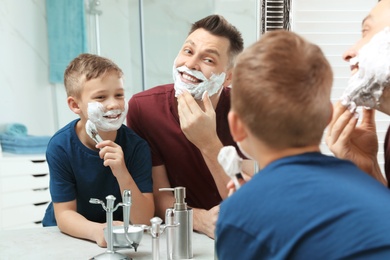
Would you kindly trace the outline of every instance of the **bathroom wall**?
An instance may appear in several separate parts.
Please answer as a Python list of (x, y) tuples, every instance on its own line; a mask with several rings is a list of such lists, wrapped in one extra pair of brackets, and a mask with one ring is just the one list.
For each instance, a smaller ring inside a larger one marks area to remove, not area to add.
[(29, 134), (40, 135), (51, 135), (55, 130), (54, 122), (56, 107), (56, 102), (53, 98), (53, 88), (48, 81), (48, 54), (46, 21), (45, 0), (39, 0), (35, 1), (31, 0), (13, 1), (15, 0), (0, 0), (0, 93), (1, 98), (0, 107), (0, 125), (13, 122), (21, 122), (28, 126)]
[[(156, 85), (171, 82), (171, 71), (173, 61), (186, 36), (192, 22), (212, 13), (222, 14), (241, 31), (247, 46), (256, 40), (256, 0), (204, 0), (200, 1), (186, 0), (142, 0), (143, 33), (141, 37), (139, 10), (139, 0), (100, 0), (99, 9), (103, 12), (99, 17), (101, 55), (111, 58), (123, 69), (125, 76), (126, 98), (138, 92)], [(25, 124), (32, 135), (51, 135), (76, 116), (67, 108), (65, 91), (62, 84), (55, 85), (48, 83), (48, 55), (45, 0), (0, 0), (0, 87), (1, 93), (0, 112), (0, 130), (5, 123), (19, 122)], [(362, 19), (378, 0), (328, 0), (293, 0), (293, 18), (292, 29), (321, 46), (330, 61), (335, 73), (334, 88), (332, 92), (332, 101), (337, 100), (347, 83), (349, 75), (348, 64), (341, 59), (341, 54), (360, 37), (360, 28)], [(383, 140), (390, 118), (386, 115), (377, 112), (377, 118), (380, 147), (378, 157), (383, 167)], [(93, 16), (87, 14), (90, 42), (93, 47)], [(329, 153), (324, 141), (321, 146), (325, 153)], [(144, 59), (145, 73), (142, 73), (142, 55)], [(145, 48), (141, 48), (141, 39), (143, 43)], [(90, 0), (85, 0), (87, 7)]]
[[(49, 71), (45, 0), (0, 0), (0, 85), (1, 93), (0, 112), (0, 129), (6, 123), (19, 122), (27, 125), (30, 135), (51, 135), (61, 127), (77, 116), (68, 109), (66, 102), (66, 95), (62, 84), (53, 85), (48, 82), (48, 75)], [(143, 50), (145, 65), (145, 89), (160, 84), (171, 82), (171, 71), (173, 61), (186, 36), (191, 22), (213, 13), (222, 14), (240, 29), (247, 43), (251, 43), (256, 39), (255, 0), (204, 0), (201, 5), (198, 1), (186, 0), (142, 0), (144, 34), (143, 36), (144, 46)], [(132, 94), (139, 92), (143, 89), (142, 72), (141, 37), (139, 11), (139, 0), (101, 0), (98, 8), (103, 12), (99, 17), (101, 55), (111, 58), (124, 70), (125, 76), (126, 97), (130, 98)], [(91, 47), (92, 53), (94, 44), (93, 31), (93, 16), (87, 14), (87, 21), (90, 28)], [(87, 9), (89, 0), (85, 1)]]

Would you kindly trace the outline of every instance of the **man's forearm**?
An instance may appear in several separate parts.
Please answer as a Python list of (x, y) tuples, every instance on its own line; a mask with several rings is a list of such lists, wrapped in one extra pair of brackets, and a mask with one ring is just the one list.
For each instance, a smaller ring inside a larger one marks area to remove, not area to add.
[(218, 156), (219, 152), (223, 146), (221, 142), (219, 140), (214, 142), (215, 143), (206, 148), (201, 150), (202, 155), (212, 175), (216, 185), (219, 193), (222, 198), (224, 199), (227, 197), (228, 193), (226, 186), (230, 179), (226, 174), (223, 169), (223, 167), (219, 164), (218, 160)]

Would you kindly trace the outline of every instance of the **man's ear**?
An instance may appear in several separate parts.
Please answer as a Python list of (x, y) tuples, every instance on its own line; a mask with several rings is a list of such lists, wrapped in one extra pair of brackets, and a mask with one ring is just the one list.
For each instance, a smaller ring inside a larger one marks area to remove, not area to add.
[(67, 99), (68, 107), (76, 114), (80, 114), (81, 112), (81, 110), (78, 104), (76, 99), (74, 97), (70, 96)]
[(231, 85), (232, 81), (233, 72), (233, 68), (230, 69), (226, 71), (226, 76), (225, 80), (223, 84), (224, 87), (227, 87)]
[(238, 114), (235, 111), (231, 110), (228, 115), (228, 120), (230, 131), (234, 141), (236, 142), (240, 142), (246, 138), (247, 136), (247, 130), (245, 125), (242, 121)]

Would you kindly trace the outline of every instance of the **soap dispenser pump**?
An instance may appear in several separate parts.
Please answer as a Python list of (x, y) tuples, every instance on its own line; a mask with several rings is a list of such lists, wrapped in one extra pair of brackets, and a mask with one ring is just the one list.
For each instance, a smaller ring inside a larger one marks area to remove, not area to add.
[(173, 249), (171, 253), (172, 259), (189, 259), (193, 258), (192, 242), (193, 224), (193, 212), (192, 208), (187, 207), (187, 203), (185, 202), (186, 194), (186, 187), (176, 187), (174, 188), (162, 188), (158, 190), (163, 191), (174, 191), (175, 202), (172, 208), (168, 208), (167, 211), (173, 211), (174, 223), (179, 225), (171, 231), (172, 237), (167, 240), (172, 242), (171, 248)]

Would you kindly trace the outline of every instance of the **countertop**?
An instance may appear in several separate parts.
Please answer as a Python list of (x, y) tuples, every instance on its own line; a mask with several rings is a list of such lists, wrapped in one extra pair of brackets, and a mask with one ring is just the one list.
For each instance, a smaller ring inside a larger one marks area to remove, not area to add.
[[(90, 259), (102, 253), (106, 252), (106, 248), (99, 247), (96, 243), (72, 237), (63, 233), (56, 227), (37, 227), (37, 228), (5, 230), (0, 230), (0, 260), (14, 259)], [(193, 259), (205, 259), (210, 260), (214, 259), (214, 240), (205, 235), (193, 232)], [(133, 249), (116, 249), (114, 250), (133, 259), (145, 259), (152, 260), (152, 236), (145, 232), (136, 253)], [(159, 241), (160, 247), (160, 260), (167, 259), (165, 231), (161, 236)]]

